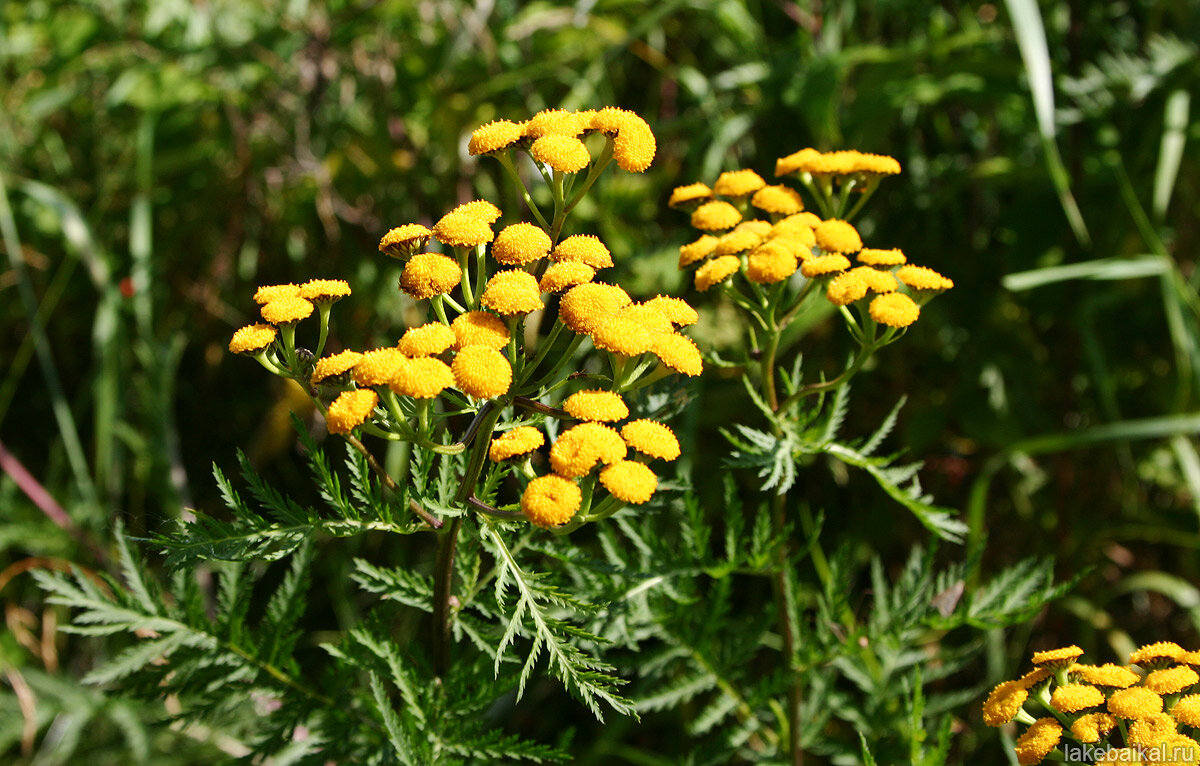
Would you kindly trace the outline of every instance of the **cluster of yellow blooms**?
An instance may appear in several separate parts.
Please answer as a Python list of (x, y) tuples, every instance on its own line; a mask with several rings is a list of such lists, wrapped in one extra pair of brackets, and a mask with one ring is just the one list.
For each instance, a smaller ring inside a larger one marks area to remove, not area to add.
[[(1186, 651), (1175, 643), (1161, 642), (1141, 647), (1131, 654), (1128, 667), (1111, 664), (1097, 666), (1078, 663), (1083, 651), (1075, 646), (1034, 653), (1034, 669), (1020, 678), (997, 685), (983, 705), (984, 722), (997, 728), (1014, 720), (1028, 727), (1015, 744), (1019, 764), (1038, 764), (1048, 757), (1061, 759), (1062, 753), (1051, 756), (1058, 748), (1093, 753), (1093, 763), (1200, 764), (1200, 746), (1195, 738), (1200, 721), (1200, 651)], [(1033, 704), (1047, 715), (1035, 719), (1025, 708)]]
[[(825, 219), (805, 210), (800, 194), (786, 185), (770, 185), (752, 169), (723, 172), (711, 187), (701, 182), (675, 188), (668, 205), (691, 213), (691, 225), (702, 232), (700, 238), (680, 248), (679, 268), (696, 267), (694, 285), (703, 292), (739, 273), (753, 285), (770, 285), (787, 282), (796, 272), (825, 286), (826, 298), (836, 306), (856, 305), (871, 298), (865, 312), (878, 324), (894, 328), (905, 328), (918, 318), (922, 303), (953, 286), (953, 281), (928, 268), (908, 264), (901, 250), (865, 248), (857, 230), (847, 220)], [(893, 158), (849, 152), (820, 153), (808, 148), (777, 161), (777, 176), (799, 173), (837, 175), (898, 173), (900, 167)]]
[[(489, 201), (479, 200), (456, 206), (430, 228), (413, 222), (390, 230), (380, 239), (379, 251), (405, 263), (398, 288), (415, 299), (428, 300), (437, 320), (407, 330), (394, 346), (321, 356), (328, 327), (328, 303), (350, 293), (347, 284), (323, 279), (301, 285), (262, 286), (255, 295), (265, 321), (236, 331), (229, 350), (254, 355), (270, 370), (300, 380), (315, 393), (336, 394), (325, 413), (329, 432), (348, 435), (358, 427), (379, 436), (419, 441), (428, 447), (430, 402), (449, 389), (504, 409), (518, 397), (543, 395), (554, 378), (534, 379), (542, 362), (559, 371), (584, 336), (609, 357), (613, 370), (613, 391), (585, 391), (567, 398), (564, 413), (536, 402), (546, 412), (583, 421), (563, 432), (549, 449), (551, 474), (537, 478), (525, 461), (527, 484), (519, 505), (530, 522), (547, 528), (568, 522), (590, 498), (595, 481), (578, 484), (599, 464), (598, 482), (617, 500), (630, 504), (647, 502), (657, 487), (657, 478), (643, 462), (625, 459), (629, 447), (641, 458), (675, 459), (680, 445), (666, 425), (635, 419), (618, 432), (607, 424), (630, 416), (618, 392), (653, 364), (661, 365), (659, 374), (699, 375), (703, 366), (698, 348), (678, 329), (697, 322), (697, 312), (683, 300), (664, 296), (636, 303), (620, 286), (593, 281), (599, 270), (613, 266), (612, 254), (599, 238), (585, 234), (558, 238), (566, 208), (559, 188), (553, 226), (532, 209), (542, 225), (521, 221), (496, 229), (503, 212)], [(655, 138), (643, 119), (619, 108), (585, 111), (546, 110), (521, 123), (499, 120), (478, 128), (470, 138), (469, 152), (511, 162), (508, 149), (523, 150), (558, 177), (592, 167), (587, 183), (610, 159), (627, 172), (644, 172), (655, 155)], [(489, 454), (496, 463), (527, 458), (545, 442), (538, 429), (519, 425), (492, 441)], [(314, 365), (303, 361), (294, 344), (294, 324), (312, 314), (314, 306), (321, 309), (321, 338)], [(557, 295), (558, 311), (550, 336), (539, 341), (535, 360), (526, 357), (522, 322), (532, 314), (534, 328)], [(577, 339), (562, 359), (543, 359), (560, 333), (571, 331)], [(605, 136), (604, 148), (594, 160), (583, 140), (591, 133)], [(436, 250), (426, 249), (433, 240), (442, 246)], [(407, 421), (419, 418), (417, 430)]]

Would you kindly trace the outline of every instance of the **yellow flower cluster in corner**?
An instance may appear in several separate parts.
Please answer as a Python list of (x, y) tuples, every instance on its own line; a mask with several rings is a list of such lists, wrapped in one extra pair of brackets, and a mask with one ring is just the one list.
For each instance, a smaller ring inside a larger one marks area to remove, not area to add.
[(997, 728), (1014, 721), (1027, 727), (1016, 740), (1015, 753), (1021, 765), (1037, 764), (1047, 759), (1062, 760), (1069, 753), (1091, 753), (1094, 763), (1200, 764), (1200, 745), (1196, 738), (1200, 722), (1200, 651), (1187, 651), (1173, 642), (1161, 642), (1141, 647), (1130, 655), (1128, 666), (1081, 664), (1082, 649), (1075, 646), (1034, 653), (1032, 660), (1035, 668), (1018, 679), (1000, 683), (992, 690), (982, 708), (984, 723)]
[(644, 172), (650, 165), (656, 151), (656, 140), (647, 123), (634, 113), (613, 106), (597, 110), (572, 111), (554, 109), (540, 112), (524, 123), (498, 119), (475, 130), (467, 147), (471, 155), (493, 155), (511, 149), (525, 150), (533, 157), (554, 170), (564, 173), (575, 173), (585, 169), (592, 160), (584, 140), (588, 135), (603, 134), (612, 141), (611, 155), (621, 169), (631, 172)]

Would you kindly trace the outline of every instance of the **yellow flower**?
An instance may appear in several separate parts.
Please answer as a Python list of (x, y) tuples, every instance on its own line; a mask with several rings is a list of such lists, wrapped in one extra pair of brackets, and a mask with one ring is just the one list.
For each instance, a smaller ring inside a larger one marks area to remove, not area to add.
[(548, 255), (552, 245), (550, 238), (540, 227), (529, 223), (518, 223), (506, 227), (497, 235), (492, 246), (492, 255), (498, 262), (508, 265), (522, 265), (542, 258)]
[(1117, 725), (1116, 719), (1110, 714), (1103, 712), (1093, 712), (1081, 716), (1072, 723), (1070, 728), (1071, 736), (1082, 743), (1097, 743), (1104, 736), (1111, 732)]
[(621, 435), (628, 445), (636, 451), (653, 458), (657, 458), (672, 461), (679, 457), (681, 451), (679, 443), (672, 430), (664, 424), (646, 419), (639, 419), (626, 424), (621, 429)]
[(613, 428), (592, 422), (584, 422), (561, 433), (550, 449), (550, 463), (555, 473), (572, 478), (586, 475), (597, 462), (612, 464), (624, 459), (627, 450), (625, 443)]
[(407, 258), (423, 248), (427, 243), (432, 234), (431, 230), (421, 224), (407, 224), (390, 230), (381, 238), (378, 250), (394, 258), (402, 259)]
[(272, 301), (262, 306), (260, 312), (264, 320), (274, 325), (289, 324), (305, 318), (311, 315), (314, 307), (310, 301), (299, 297), (284, 297)]
[(636, 356), (652, 349), (657, 334), (636, 319), (614, 312), (593, 326), (589, 333), (596, 348), (629, 357)]
[(508, 359), (496, 349), (478, 345), (471, 345), (458, 350), (452, 364), (452, 372), (459, 390), (478, 399), (487, 399), (503, 395), (508, 391), (512, 381), (512, 368)]
[(1040, 667), (1028, 672), (1017, 680), (1028, 689), (1032, 689), (1053, 676), (1053, 671), (1047, 667)]
[(615, 318), (619, 320), (630, 320), (654, 334), (670, 333), (674, 332), (674, 328), (670, 320), (665, 313), (656, 307), (642, 303), (623, 307), (616, 312)]
[(838, 275), (830, 281), (826, 291), (826, 295), (829, 301), (837, 306), (845, 306), (863, 298), (867, 293), (869, 288), (865, 280), (860, 273), (856, 273), (856, 270), (851, 270)]
[(727, 171), (720, 174), (713, 186), (714, 193), (725, 197), (743, 197), (751, 195), (766, 186), (765, 182), (754, 170), (744, 169), (735, 171)]
[(679, 326), (688, 326), (696, 323), (699, 318), (697, 311), (684, 300), (680, 298), (659, 295), (644, 302), (643, 305), (653, 308), (658, 311), (674, 325)]
[(1176, 666), (1174, 667), (1154, 670), (1147, 675), (1144, 681), (1144, 686), (1160, 694), (1175, 694), (1200, 682), (1200, 675), (1187, 666)]
[(372, 350), (363, 354), (353, 367), (353, 379), (359, 386), (366, 387), (385, 385), (396, 373), (402, 363), (406, 358), (398, 348), (391, 347)]
[(1059, 711), (1065, 713), (1075, 713), (1087, 708), (1099, 706), (1105, 702), (1104, 694), (1097, 688), (1081, 684), (1067, 684), (1057, 687), (1054, 691), (1051, 698), (1050, 705)]
[(590, 155), (584, 143), (577, 138), (561, 135), (547, 135), (535, 140), (530, 149), (531, 155), (537, 160), (557, 171), (564, 173), (576, 173), (587, 167), (591, 160)]
[(734, 255), (747, 251), (761, 243), (762, 237), (750, 230), (741, 230), (736, 229), (722, 236), (718, 240), (715, 250), (716, 256)]
[(629, 409), (619, 395), (615, 393), (597, 390), (587, 390), (577, 392), (568, 397), (561, 407), (574, 418), (585, 421), (606, 422), (621, 420), (629, 415)]
[(985, 724), (992, 727), (999, 727), (1013, 720), (1021, 709), (1028, 696), (1028, 689), (1018, 681), (1004, 681), (994, 688), (983, 705), (983, 716)]
[(632, 112), (616, 107), (606, 107), (591, 114), (589, 129), (603, 133), (610, 137), (616, 137), (625, 126), (635, 121), (641, 121), (641, 118)]
[(406, 355), (412, 357), (433, 356), (444, 352), (452, 347), (456, 341), (455, 331), (440, 322), (432, 322), (421, 326), (410, 328), (404, 334), (396, 346)]
[(523, 457), (541, 447), (545, 442), (545, 438), (538, 429), (527, 426), (519, 426), (504, 433), (500, 436), (492, 440), (489, 451), (489, 457), (494, 462), (501, 462)]
[(291, 298), (300, 297), (300, 289), (298, 285), (292, 284), (281, 284), (279, 285), (272, 285), (262, 286), (257, 289), (253, 297), (254, 301), (261, 305), (284, 298)]
[(691, 227), (705, 231), (721, 231), (732, 228), (742, 220), (742, 215), (733, 205), (722, 200), (713, 200), (700, 205), (691, 215)]
[(656, 140), (649, 126), (639, 117), (633, 114), (633, 119), (629, 120), (620, 130), (614, 141), (613, 157), (619, 167), (628, 172), (643, 172), (651, 165), (656, 152)]
[(816, 224), (812, 224), (808, 218), (809, 214), (802, 213), (789, 216), (775, 223), (767, 234), (767, 238), (784, 238), (797, 240), (804, 246), (810, 248), (814, 247), (816, 243), (814, 230)]
[(642, 504), (649, 500), (657, 487), (657, 479), (654, 473), (644, 464), (632, 461), (624, 460), (603, 468), (599, 475), (600, 482), (612, 495), (627, 503)]
[(748, 256), (746, 276), (749, 281), (760, 284), (772, 284), (785, 280), (795, 273), (798, 266), (798, 260), (789, 247), (777, 241), (768, 241), (753, 250)]
[(342, 280), (310, 280), (299, 287), (299, 296), (315, 303), (332, 303), (343, 297), (350, 295), (351, 291), (348, 283)]
[(1147, 748), (1160, 744), (1177, 732), (1175, 719), (1165, 713), (1159, 713), (1134, 720), (1129, 727), (1126, 743), (1131, 746), (1139, 746)]
[(396, 393), (414, 398), (425, 399), (436, 397), (445, 389), (455, 385), (455, 379), (449, 366), (434, 357), (420, 357), (412, 359), (405, 359), (400, 362), (397, 370), (387, 384)]
[(586, 264), (578, 261), (562, 261), (551, 264), (546, 270), (539, 284), (539, 289), (545, 293), (557, 293), (577, 285), (589, 282), (595, 277), (595, 270)]
[(520, 505), (522, 512), (531, 523), (542, 528), (548, 528), (564, 524), (572, 518), (581, 506), (582, 496), (580, 489), (574, 482), (555, 474), (551, 474), (531, 480), (523, 492)]
[(700, 291), (705, 291), (736, 273), (740, 268), (741, 262), (737, 256), (728, 255), (716, 258), (705, 263), (697, 269), (694, 279), (696, 288)]
[(702, 370), (702, 359), (698, 348), (692, 340), (679, 334), (658, 335), (651, 350), (663, 364), (675, 371), (691, 377), (699, 375)]
[(805, 148), (776, 161), (775, 176), (780, 177), (798, 172), (808, 172), (814, 161), (820, 159), (821, 153), (814, 148)]
[(572, 261), (584, 263), (596, 270), (614, 266), (610, 251), (597, 237), (590, 235), (574, 235), (561, 240), (549, 255), (555, 261)]
[(451, 328), (456, 337), (454, 348), (460, 350), (469, 346), (482, 346), (498, 350), (504, 348), (508, 343), (510, 335), (504, 321), (490, 313), (482, 311), (473, 311), (462, 314), (452, 322)]
[(1200, 665), (1200, 651), (1187, 651), (1177, 657), (1176, 661), (1182, 664), (1195, 665)]
[(445, 214), (433, 227), (433, 234), (440, 242), (455, 247), (470, 248), (493, 241), (494, 234), (489, 224), (483, 219), (466, 212), (456, 211)]
[(412, 257), (405, 267), (400, 279), (400, 289), (412, 297), (419, 299), (426, 299), (439, 294), (448, 293), (458, 285), (461, 279), (461, 271), (457, 263), (448, 257), (437, 253), (421, 253)]
[(1171, 708), (1170, 713), (1179, 723), (1193, 727), (1200, 727), (1200, 694), (1192, 694), (1184, 696), (1177, 700), (1173, 707)]
[(560, 302), (559, 316), (567, 327), (579, 334), (588, 334), (599, 324), (619, 309), (631, 304), (632, 300), (624, 290), (618, 286), (601, 283), (586, 283), (572, 288), (566, 292)]
[(238, 329), (234, 334), (228, 346), (230, 352), (237, 354), (256, 354), (264, 350), (274, 342), (278, 332), (273, 325), (257, 323)]
[(943, 291), (952, 288), (954, 284), (952, 280), (948, 279), (932, 269), (911, 264), (902, 266), (896, 271), (895, 276), (898, 280), (914, 290), (925, 291)]
[(450, 211), (450, 215), (462, 215), (477, 219), (485, 223), (489, 226), (501, 217), (502, 211), (494, 204), (486, 200), (475, 200), (457, 206)]
[(850, 262), (845, 256), (838, 254), (817, 256), (804, 260), (800, 270), (806, 278), (815, 278), (838, 273), (844, 271), (850, 267)]
[(717, 237), (708, 234), (704, 234), (694, 242), (681, 246), (678, 264), (679, 268), (683, 269), (697, 262), (706, 258), (714, 252), (719, 241)]
[(880, 324), (895, 328), (907, 327), (916, 321), (919, 316), (920, 310), (916, 303), (906, 295), (899, 293), (889, 293), (876, 296), (869, 305), (869, 313), (873, 320)]
[(1099, 666), (1083, 664), (1076, 664), (1069, 670), (1072, 676), (1092, 685), (1111, 688), (1126, 688), (1140, 681), (1139, 675), (1128, 668), (1110, 663)]
[(668, 201), (668, 206), (672, 208), (681, 208), (702, 202), (713, 198), (713, 190), (705, 184), (697, 182), (692, 184), (676, 187), (672, 192)]
[(479, 127), (473, 132), (468, 144), (469, 155), (485, 155), (507, 149), (521, 140), (525, 134), (525, 125), (516, 123), (506, 120), (497, 120)]
[(1173, 642), (1158, 642), (1140, 647), (1130, 655), (1129, 663), (1147, 667), (1160, 666), (1177, 660), (1185, 651), (1177, 644)]
[(859, 266), (849, 270), (846, 274), (857, 274), (873, 293), (887, 293), (897, 291), (898, 283), (895, 277), (888, 271), (882, 271), (869, 266)]
[(897, 248), (885, 250), (881, 249), (864, 248), (855, 256), (860, 263), (875, 267), (889, 267), (906, 264), (906, 258), (903, 252)]
[(1108, 711), (1119, 718), (1134, 719), (1141, 718), (1163, 711), (1163, 698), (1146, 687), (1136, 686), (1114, 691), (1108, 701)]
[(539, 139), (546, 136), (577, 137), (590, 127), (590, 114), (574, 112), (562, 109), (547, 109), (537, 113), (529, 120), (525, 131), (528, 136), (535, 139)]
[(378, 395), (372, 389), (359, 389), (342, 392), (330, 405), (327, 411), (326, 422), (328, 431), (333, 434), (347, 434), (360, 425), (370, 416), (378, 402)]
[(1172, 759), (1162, 763), (1173, 763), (1177, 766), (1195, 766), (1200, 758), (1200, 744), (1194, 739), (1182, 734), (1177, 733), (1168, 737), (1158, 746), (1159, 752), (1164, 754), (1168, 759)]
[(776, 215), (790, 215), (802, 211), (804, 207), (800, 194), (796, 190), (784, 185), (768, 185), (756, 191), (751, 199), (751, 204), (755, 207), (768, 213)]
[(346, 350), (339, 353), (318, 359), (310, 379), (314, 383), (318, 383), (328, 378), (343, 375), (354, 367), (361, 361), (363, 354), (350, 350)]
[(856, 152), (854, 170), (861, 173), (887, 175), (899, 174), (902, 170), (899, 162), (890, 156)]
[(743, 221), (733, 228), (733, 232), (749, 232), (754, 234), (761, 239), (766, 239), (774, 227), (769, 221), (758, 219), (752, 219)]
[(504, 316), (524, 314), (539, 310), (543, 307), (541, 296), (536, 278), (530, 273), (519, 270), (507, 270), (498, 272), (488, 281), (480, 300), (482, 305)]
[(853, 253), (862, 249), (862, 241), (856, 229), (846, 221), (832, 219), (821, 222), (816, 228), (814, 232), (817, 244), (825, 251), (833, 253)]
[(1015, 749), (1019, 764), (1023, 766), (1030, 766), (1040, 763), (1059, 743), (1063, 730), (1061, 726), (1055, 719), (1047, 717), (1039, 719), (1029, 726), (1025, 733), (1018, 738)]

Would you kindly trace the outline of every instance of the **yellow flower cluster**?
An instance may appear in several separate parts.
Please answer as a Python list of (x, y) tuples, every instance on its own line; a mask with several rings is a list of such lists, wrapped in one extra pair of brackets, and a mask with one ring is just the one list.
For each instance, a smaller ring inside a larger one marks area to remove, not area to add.
[(891, 157), (847, 150), (824, 153), (811, 148), (806, 148), (777, 160), (775, 175), (781, 177), (795, 173), (806, 173), (816, 176), (891, 175), (901, 173), (900, 163)]
[[(1115, 762), (1113, 754), (1139, 754), (1134, 762), (1195, 764), (1200, 762), (1200, 744), (1195, 740), (1200, 723), (1200, 652), (1189, 652), (1169, 641), (1142, 646), (1131, 654), (1128, 665), (1143, 668), (1143, 673), (1116, 664), (1092, 665), (1078, 663), (1083, 653), (1077, 645), (1037, 652), (1032, 657), (1035, 669), (1019, 679), (998, 684), (983, 704), (984, 723), (996, 727), (1015, 721), (1029, 726), (1016, 740), (1015, 753), (1019, 764), (1041, 764), (1063, 741), (1084, 745), (1109, 747), (1104, 762)], [(1034, 719), (1033, 706), (1048, 716)]]
[(539, 112), (525, 122), (497, 120), (475, 129), (468, 143), (468, 152), (473, 155), (488, 155), (502, 153), (512, 149), (526, 150), (538, 161), (560, 173), (575, 173), (585, 169), (593, 160), (583, 139), (592, 134), (604, 134), (612, 143), (612, 157), (620, 168), (629, 172), (643, 172), (650, 166), (656, 151), (656, 140), (647, 123), (635, 113), (613, 107), (597, 110), (571, 111), (556, 109)]

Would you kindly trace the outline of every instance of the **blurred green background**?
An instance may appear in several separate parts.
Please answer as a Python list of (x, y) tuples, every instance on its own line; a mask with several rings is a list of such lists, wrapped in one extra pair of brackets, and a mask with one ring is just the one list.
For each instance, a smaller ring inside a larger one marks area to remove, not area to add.
[[(0, 751), (21, 753), (20, 670), (46, 688), (89, 667), (86, 652), (58, 654), (28, 568), (69, 560), (100, 568), (115, 519), (142, 535), (191, 508), (220, 507), (208, 467), (244, 447), (260, 467), (305, 492), (286, 412), (299, 403), (256, 365), (224, 351), (232, 330), (253, 320), (255, 285), (320, 277), (349, 279), (356, 296), (337, 307), (333, 349), (392, 342), (416, 316), (395, 289), (398, 268), (375, 250), (381, 233), (404, 222), (431, 222), (459, 201), (487, 195), (513, 219), (520, 207), (494, 164), (466, 156), (469, 131), (492, 118), (522, 119), (542, 108), (618, 105), (640, 113), (657, 133), (659, 156), (646, 175), (611, 174), (572, 220), (576, 231), (601, 235), (631, 293), (695, 296), (674, 266), (678, 246), (695, 236), (664, 202), (672, 187), (747, 166), (772, 179), (775, 159), (808, 145), (895, 155), (906, 172), (886, 181), (858, 223), (869, 246), (896, 247), (956, 280), (957, 288), (928, 307), (916, 327), (857, 381), (848, 433), (867, 433), (904, 393), (909, 399), (894, 446), (928, 462), (922, 481), (941, 504), (964, 510), (988, 571), (1030, 554), (1053, 556), (1061, 579), (1089, 572), (1070, 597), (1002, 643), (970, 682), (985, 685), (1023, 670), (1028, 649), (1079, 642), (1096, 662), (1120, 660), (1131, 644), (1166, 639), (1200, 646), (1200, 396), (1198, 217), (1200, 213), (1200, 10), (1194, 1), (943, 4), (897, 0), (832, 3), (596, 0), (577, 4), (384, 0), (377, 2), (21, 1), (0, 6), (0, 440), (7, 456), (0, 482), (0, 579), (8, 629), (0, 640), (0, 669), (6, 673)], [(806, 496), (829, 511), (826, 540), (855, 536), (898, 565), (926, 532), (870, 485), (813, 468)], [(697, 487), (708, 493), (724, 449), (714, 429), (747, 411), (740, 385), (714, 376), (693, 389), (700, 401), (684, 417)], [(812, 376), (833, 370), (849, 348), (839, 327), (826, 326), (797, 339)], [(960, 756), (1001, 764), (1000, 744), (972, 706), (961, 709)], [(704, 349), (737, 342), (716, 313), (695, 334)], [(52, 499), (39, 505), (21, 489), (37, 482)]]

